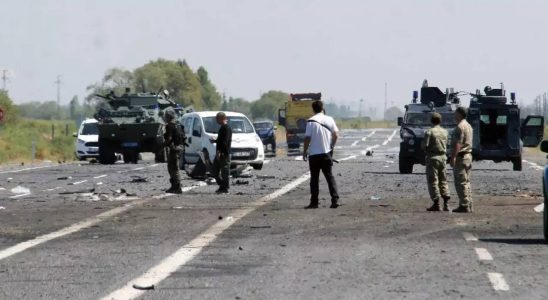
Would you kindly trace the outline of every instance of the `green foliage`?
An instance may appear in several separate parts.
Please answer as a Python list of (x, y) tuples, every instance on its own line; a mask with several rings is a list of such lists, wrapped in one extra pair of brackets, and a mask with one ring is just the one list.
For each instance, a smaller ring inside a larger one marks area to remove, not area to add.
[(360, 118), (343, 118), (345, 119), (337, 118), (336, 120), (337, 126), (341, 129), (356, 129), (379, 128), (395, 128), (397, 124), (393, 121), (373, 121), (368, 117), (364, 117)]
[(234, 98), (230, 97), (227, 101), (223, 102), (221, 109), (223, 111), (228, 111), (239, 112), (249, 116), (251, 111), (251, 103), (242, 98)]
[(0, 107), (3, 109), (4, 113), (4, 123), (7, 124), (13, 122), (17, 120), (17, 116), (18, 114), (16, 106), (14, 105), (7, 92), (7, 91), (0, 90)]
[[(30, 161), (32, 158), (32, 142), (36, 141), (36, 160), (42, 160), (46, 159), (53, 160), (71, 160), (74, 158), (75, 144), (75, 139), (71, 134), (77, 130), (74, 121), (52, 121), (38, 120), (20, 119), (6, 124), (0, 131), (0, 163), (16, 161)], [(55, 133), (53, 139), (51, 133), (53, 124)], [(65, 130), (68, 124), (68, 131)]]
[(389, 108), (388, 108), (385, 113), (385, 119), (389, 121), (394, 121), (399, 117), (403, 116), (404, 114), (404, 112), (398, 107), (394, 106)]
[(102, 80), (97, 83), (90, 85), (87, 89), (89, 94), (86, 98), (87, 102), (96, 105), (97, 98), (93, 95), (97, 94), (106, 95), (112, 90), (118, 95), (124, 94), (125, 88), (130, 88), (134, 91), (156, 92), (165, 89), (169, 91), (174, 101), (185, 106), (193, 105), (196, 110), (212, 109), (210, 110), (219, 110), (221, 103), (221, 97), (210, 80), (208, 73), (204, 67), (200, 67), (195, 73), (184, 60), (174, 61), (162, 59), (157, 59), (146, 64), (138, 68), (133, 71), (129, 71), (115, 68), (108, 70)]
[(254, 120), (265, 119), (276, 120), (278, 115), (278, 110), (284, 107), (285, 102), (287, 102), (289, 98), (289, 94), (281, 91), (269, 91), (263, 94), (260, 99), (256, 101), (251, 104), (251, 115)]

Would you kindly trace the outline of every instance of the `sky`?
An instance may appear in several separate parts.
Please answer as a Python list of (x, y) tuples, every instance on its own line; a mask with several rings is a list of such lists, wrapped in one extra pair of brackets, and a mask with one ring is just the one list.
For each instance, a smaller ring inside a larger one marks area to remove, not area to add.
[(16, 103), (56, 99), (56, 77), (61, 74), (61, 101), (67, 104), (75, 94), (82, 100), (86, 95), (86, 87), (100, 80), (108, 68), (117, 67), (132, 70), (156, 58), (185, 59), (194, 70), (203, 65), (220, 92), (230, 96), (254, 100), (267, 90), (282, 90), (288, 92), (322, 92), (324, 100), (356, 106), (359, 99), (364, 99), (364, 107), (383, 107), (387, 82), (388, 106), (401, 105), (410, 101), (413, 90), (419, 89), (424, 78), (428, 79), (430, 85), (471, 92), (486, 85), (497, 86), (503, 81), (507, 90), (516, 92), (521, 103), (530, 103), (537, 95), (546, 92), (548, 63), (547, 39), (548, 1), (473, 0), (338, 0), (131, 0), (2, 0), (2, 16), (0, 20), (0, 68), (9, 70), (7, 89)]

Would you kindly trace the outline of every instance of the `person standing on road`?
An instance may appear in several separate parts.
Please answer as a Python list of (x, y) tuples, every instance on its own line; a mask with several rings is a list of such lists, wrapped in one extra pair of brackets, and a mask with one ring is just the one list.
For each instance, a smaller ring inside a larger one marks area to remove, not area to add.
[(459, 199), (459, 207), (453, 210), (453, 212), (460, 213), (468, 213), (473, 211), (473, 205), (471, 196), (470, 175), (472, 164), (472, 146), (473, 130), (470, 124), (466, 121), (467, 111), (464, 107), (458, 107), (455, 112), (455, 119), (458, 124), (453, 132), (452, 143), (452, 156), (450, 160), (450, 164), (453, 168), (455, 186)]
[(232, 136), (232, 129), (228, 124), (228, 120), (226, 114), (220, 111), (216, 116), (216, 120), (220, 127), (217, 138), (216, 140), (212, 140), (212, 142), (216, 143), (216, 154), (213, 165), (213, 175), (220, 188), (215, 192), (219, 194), (229, 192), (229, 184), (230, 166), (231, 160), (230, 156)]
[(184, 131), (181, 125), (177, 122), (175, 112), (172, 110), (167, 110), (164, 114), (164, 120), (166, 123), (166, 130), (164, 136), (164, 146), (167, 150), (167, 165), (171, 186), (166, 192), (167, 193), (181, 194), (182, 192), (180, 181), (179, 162), (180, 155), (183, 149), (185, 140)]
[(440, 211), (440, 198), (444, 200), (443, 211), (449, 211), (448, 202), (450, 199), (446, 171), (446, 160), (447, 162), (446, 152), (448, 137), (448, 132), (440, 126), (441, 122), (441, 115), (435, 111), (431, 117), (431, 122), (433, 126), (425, 132), (425, 136), (422, 142), (421, 146), (426, 155), (426, 170), (428, 190), (433, 204), (427, 211)]
[(333, 118), (329, 117), (324, 114), (323, 103), (320, 101), (313, 101), (312, 106), (315, 115), (307, 121), (304, 144), (303, 160), (308, 161), (311, 175), (310, 187), (311, 191), (311, 195), (310, 204), (304, 209), (311, 209), (318, 208), (319, 196), (319, 175), (321, 170), (326, 179), (331, 197), (331, 204), (330, 208), (337, 208), (339, 205), (339, 197), (336, 182), (332, 172), (333, 160), (332, 156), (334, 147), (337, 141), (339, 131)]

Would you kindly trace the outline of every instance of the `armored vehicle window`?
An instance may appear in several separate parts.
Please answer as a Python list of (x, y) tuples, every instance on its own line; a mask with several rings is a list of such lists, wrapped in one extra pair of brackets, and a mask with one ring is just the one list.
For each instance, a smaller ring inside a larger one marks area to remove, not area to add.
[(541, 126), (542, 124), (541, 125), (542, 119), (540, 118), (530, 118), (526, 125), (527, 126)]
[(99, 131), (96, 123), (87, 123), (89, 124), (84, 124), (81, 135), (98, 135), (99, 133)]
[[(254, 133), (253, 127), (247, 118), (243, 117), (233, 116), (235, 117), (228, 117), (228, 123), (232, 129), (233, 133)], [(204, 120), (205, 131), (209, 133), (217, 133), (220, 127), (217, 123), (215, 117), (205, 117)]]
[[(406, 116), (406, 124), (410, 125), (421, 126), (431, 126), (431, 114), (429, 113), (408, 113)], [(452, 113), (442, 113), (442, 125), (447, 126), (455, 125), (455, 122), (454, 117)]]

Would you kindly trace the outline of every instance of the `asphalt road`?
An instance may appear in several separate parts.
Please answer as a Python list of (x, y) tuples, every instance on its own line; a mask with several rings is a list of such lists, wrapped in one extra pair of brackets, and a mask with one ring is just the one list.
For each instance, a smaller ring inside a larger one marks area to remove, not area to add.
[[(544, 299), (548, 293), (548, 248), (542, 237), (542, 218), (533, 208), (542, 202), (541, 171), (546, 159), (539, 153), (527, 152), (523, 172), (514, 172), (510, 163), (474, 162), (472, 180), (475, 205), (474, 214), (430, 213), (424, 211), (430, 204), (425, 183), (424, 167), (416, 166), (412, 175), (399, 175), (397, 160), (399, 135), (394, 129), (346, 130), (335, 152), (341, 162), (334, 167), (343, 206), (329, 210), (329, 197), (326, 186), (321, 187), (321, 204), (318, 210), (303, 210), (309, 199), (307, 164), (297, 156), (281, 152), (250, 178), (233, 178), (230, 195), (215, 195), (216, 187), (184, 177), (185, 194), (181, 195), (163, 194), (168, 182), (166, 165), (144, 161), (137, 165), (118, 164), (110, 166), (81, 163), (1, 167), (0, 173), (0, 299), (397, 299)], [(17, 186), (29, 189), (28, 193), (12, 193)], [(457, 198), (449, 175), (452, 195)], [(373, 150), (373, 156), (365, 156), (368, 150)]]

